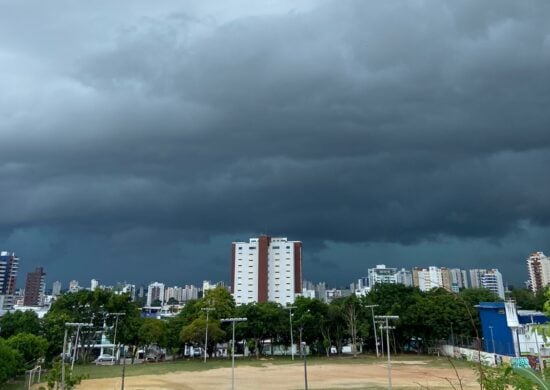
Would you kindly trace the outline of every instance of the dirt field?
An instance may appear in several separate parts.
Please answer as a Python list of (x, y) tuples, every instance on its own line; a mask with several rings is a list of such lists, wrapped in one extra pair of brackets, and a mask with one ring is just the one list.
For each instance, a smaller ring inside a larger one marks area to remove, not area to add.
[[(309, 389), (348, 389), (387, 388), (388, 380), (386, 364), (323, 364), (308, 366), (308, 381)], [(125, 381), (125, 389), (130, 390), (176, 389), (181, 390), (208, 390), (231, 389), (231, 368), (219, 368), (200, 372), (183, 372), (160, 375), (150, 375), (127, 377)], [(275, 365), (267, 363), (264, 367), (236, 366), (235, 371), (235, 389), (244, 390), (273, 390), (287, 389), (291, 390), (304, 388), (304, 369), (301, 363), (289, 365)], [(395, 388), (452, 389), (448, 379), (459, 389), (458, 382), (453, 368), (434, 368), (421, 361), (397, 363), (392, 366), (392, 383)], [(84, 380), (78, 390), (106, 389), (120, 389), (120, 378)], [(464, 389), (474, 389), (479, 388), (473, 371), (462, 367), (459, 371)]]

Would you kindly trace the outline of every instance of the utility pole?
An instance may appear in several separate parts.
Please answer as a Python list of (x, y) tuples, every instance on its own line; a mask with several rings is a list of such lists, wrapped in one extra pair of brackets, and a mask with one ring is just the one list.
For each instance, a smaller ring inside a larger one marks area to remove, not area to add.
[(294, 349), (293, 336), (292, 317), (292, 309), (294, 309), (297, 307), (293, 306), (288, 306), (283, 309), (289, 310), (290, 331), (291, 350), (292, 361), (293, 359), (294, 361)]
[(117, 332), (117, 328), (119, 316), (123, 316), (127, 314), (123, 312), (117, 312), (115, 313), (108, 313), (107, 316), (116, 316), (115, 323), (115, 327), (113, 343), (113, 355), (111, 360), (113, 363), (117, 353), (116, 340)]
[(304, 382), (305, 390), (308, 390), (308, 386), (307, 365), (307, 359), (306, 354), (307, 356), (307, 351), (308, 350), (304, 351), (304, 346), (302, 342), (302, 335), (303, 327), (299, 327), (300, 343), (300, 353), (304, 362)]
[(208, 307), (206, 308), (202, 308), (201, 310), (206, 312), (206, 327), (205, 336), (204, 359), (204, 363), (206, 363), (207, 357), (207, 352), (208, 334), (209, 316), (209, 312), (214, 310), (216, 309)]
[(391, 366), (390, 350), (389, 331), (391, 329), (395, 329), (395, 327), (391, 326), (389, 326), (389, 320), (395, 320), (399, 319), (399, 316), (394, 316), (388, 315), (384, 316), (376, 316), (376, 318), (380, 319), (385, 320), (385, 326), (380, 327), (386, 330), (387, 351), (388, 361), (388, 389), (390, 390), (392, 389)]
[(366, 305), (365, 308), (371, 308), (372, 317), (374, 334), (375, 338), (376, 353), (377, 359), (380, 355), (379, 354), (378, 342), (376, 326), (375, 322), (374, 311), (374, 307), (378, 307), (380, 305), (373, 304), (375, 305)]
[(231, 318), (221, 319), (221, 322), (231, 322), (232, 324), (232, 386), (232, 390), (234, 390), (234, 382), (235, 378), (234, 371), (235, 359), (234, 361), (235, 355), (235, 323), (238, 322), (242, 322), (247, 321), (247, 318), (240, 318), (235, 317)]
[(77, 333), (74, 346), (75, 350), (73, 354), (72, 362), (71, 367), (71, 373), (72, 375), (72, 370), (74, 366), (74, 362), (76, 354), (76, 350), (78, 347), (77, 342), (78, 344), (78, 333), (81, 327), (91, 327), (94, 325), (91, 323), (81, 323), (65, 322), (65, 328), (62, 357), (62, 371), (61, 386), (61, 390), (65, 390), (65, 364), (66, 350), (68, 327), (77, 327)]

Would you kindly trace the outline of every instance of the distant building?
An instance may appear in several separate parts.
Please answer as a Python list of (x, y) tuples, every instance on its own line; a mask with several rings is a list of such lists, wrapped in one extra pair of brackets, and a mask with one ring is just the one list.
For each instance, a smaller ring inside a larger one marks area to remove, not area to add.
[(158, 300), (162, 303), (161, 304), (165, 302), (165, 285), (162, 283), (156, 282), (154, 282), (148, 285), (147, 297), (146, 306), (152, 306), (152, 303)]
[(182, 302), (185, 302), (198, 299), (199, 288), (193, 285), (185, 285), (182, 292)]
[(458, 268), (452, 268), (447, 270), (449, 275), (450, 290), (457, 293), (464, 288), (468, 288), (468, 283), (466, 270), (462, 270)]
[(24, 301), (23, 302), (25, 306), (43, 306), (44, 302), (45, 292), (45, 274), (42, 267), (37, 267), (34, 271), (27, 274), (24, 297)]
[(91, 279), (90, 286), (90, 290), (93, 291), (97, 288), (99, 287), (99, 281), (95, 279)]
[(60, 281), (54, 281), (52, 285), (52, 294), (53, 296), (57, 296), (61, 294), (62, 285)]
[(287, 238), (279, 237), (261, 236), (257, 238), (252, 238), (247, 242), (232, 242), (231, 281), (231, 291), (237, 305), (250, 303), (271, 301), (284, 305), (293, 303), (296, 295), (302, 293), (302, 243), (298, 241), (288, 241)]
[(502, 275), (497, 269), (470, 269), (471, 282), (472, 288), (485, 288), (493, 292), (501, 298), (504, 299), (505, 295), (504, 285)]
[(402, 284), (408, 286), (412, 285), (412, 272), (403, 268), (402, 269), (387, 267), (383, 264), (380, 265), (376, 265), (376, 267), (368, 269), (368, 275), (367, 280), (361, 279), (359, 281), (359, 285), (364, 285), (367, 281), (369, 289), (374, 287), (377, 284)]
[(542, 252), (533, 252), (527, 259), (527, 264), (529, 276), (529, 284), (531, 289), (533, 293), (537, 293), (540, 290), (544, 289), (550, 282), (550, 259)]
[(15, 254), (5, 251), (0, 251), (0, 311), (13, 309), (16, 281), (19, 259)]
[(74, 293), (80, 291), (81, 288), (78, 281), (76, 280), (71, 280), (69, 283), (69, 292)]
[(435, 288), (444, 288), (443, 279), (443, 274), (441, 268), (435, 266), (431, 266), (428, 268), (414, 268), (412, 272), (412, 276), (414, 285), (422, 291), (429, 291)]

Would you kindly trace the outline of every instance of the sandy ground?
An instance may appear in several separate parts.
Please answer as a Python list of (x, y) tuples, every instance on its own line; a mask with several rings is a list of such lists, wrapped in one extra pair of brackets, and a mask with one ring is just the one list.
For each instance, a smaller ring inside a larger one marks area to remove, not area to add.
[[(383, 364), (364, 365), (360, 364), (325, 364), (308, 366), (308, 381), (309, 389), (361, 389), (375, 386), (388, 387), (388, 375), (387, 366)], [(158, 375), (150, 375), (127, 377), (125, 381), (125, 389), (130, 390), (176, 389), (187, 390), (208, 390), (231, 389), (231, 368), (220, 368), (198, 372), (183, 372)], [(275, 365), (267, 363), (264, 367), (236, 366), (235, 371), (235, 389), (247, 390), (304, 389), (304, 369), (301, 363), (289, 365)], [(392, 383), (394, 388), (445, 388), (452, 389), (448, 379), (459, 389), (455, 371), (451, 368), (433, 368), (423, 362), (406, 362), (406, 364), (392, 364)], [(103, 389), (108, 390), (121, 388), (120, 378), (85, 380), (76, 389), (81, 390)], [(468, 369), (459, 369), (464, 389), (479, 389), (473, 370)]]

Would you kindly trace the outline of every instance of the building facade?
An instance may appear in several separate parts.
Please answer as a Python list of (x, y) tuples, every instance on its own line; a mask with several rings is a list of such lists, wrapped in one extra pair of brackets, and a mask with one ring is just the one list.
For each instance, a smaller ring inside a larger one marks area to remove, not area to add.
[(61, 293), (62, 285), (60, 281), (54, 281), (52, 285), (52, 295), (55, 296), (61, 295)]
[(146, 306), (152, 306), (152, 303), (158, 300), (162, 303), (161, 304), (165, 302), (165, 285), (162, 283), (156, 282), (152, 282), (154, 283), (149, 284), (147, 294)]
[(34, 272), (29, 272), (26, 279), (24, 299), (23, 302), (25, 306), (43, 306), (44, 302), (45, 294), (45, 274), (42, 267), (37, 267)]
[(528, 269), (529, 277), (529, 284), (532, 291), (536, 294), (540, 290), (545, 288), (550, 282), (550, 259), (542, 252), (534, 252), (526, 260)]
[(9, 310), (13, 308), (16, 282), (16, 280), (19, 262), (19, 258), (13, 253), (2, 251), (0, 253), (0, 310)]
[(257, 238), (252, 238), (247, 242), (242, 241), (232, 242), (231, 281), (231, 291), (237, 305), (250, 303), (271, 301), (284, 305), (293, 303), (296, 295), (302, 293), (302, 269), (301, 265), (302, 253), (302, 243), (298, 241), (288, 241), (287, 238), (279, 237), (261, 236)]
[[(377, 284), (384, 284), (382, 283), (391, 284), (402, 284), (408, 286), (412, 286), (412, 272), (403, 268), (402, 269), (387, 267), (383, 264), (380, 265), (376, 265), (376, 267), (368, 269), (368, 273), (367, 280), (362, 280), (360, 279), (358, 284), (363, 288), (368, 287), (369, 290)], [(365, 286), (364, 285), (366, 281), (369, 285)]]
[(485, 288), (493, 292), (503, 299), (505, 298), (505, 292), (503, 280), (502, 275), (497, 269), (470, 269), (471, 284), (472, 288)]

